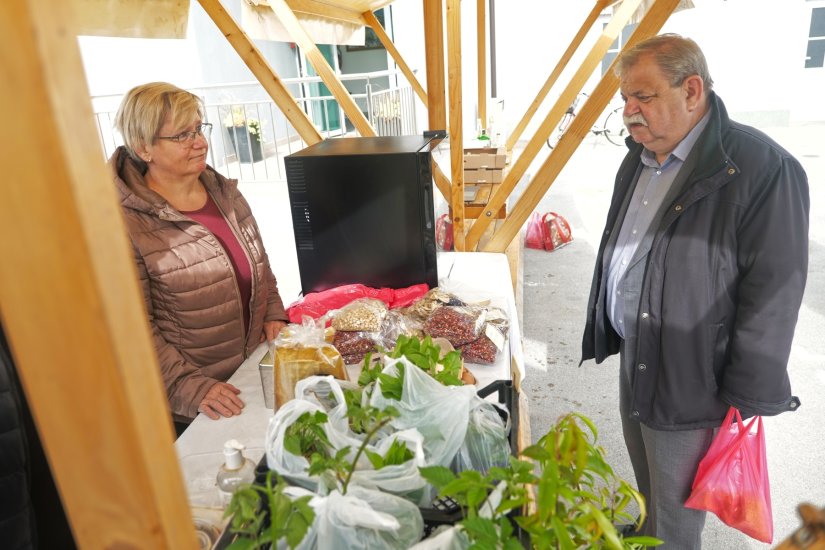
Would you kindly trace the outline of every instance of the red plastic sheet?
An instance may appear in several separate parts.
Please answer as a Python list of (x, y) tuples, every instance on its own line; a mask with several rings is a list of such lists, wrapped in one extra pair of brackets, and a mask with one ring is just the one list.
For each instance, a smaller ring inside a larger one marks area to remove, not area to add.
[(287, 310), (288, 315), (291, 323), (301, 324), (304, 315), (316, 319), (330, 311), (338, 309), (359, 298), (374, 298), (383, 301), (391, 309), (408, 306), (423, 296), (430, 289), (426, 283), (415, 285), (399, 289), (383, 288), (374, 288), (359, 284), (345, 285), (319, 292), (307, 294), (304, 298), (291, 304)]

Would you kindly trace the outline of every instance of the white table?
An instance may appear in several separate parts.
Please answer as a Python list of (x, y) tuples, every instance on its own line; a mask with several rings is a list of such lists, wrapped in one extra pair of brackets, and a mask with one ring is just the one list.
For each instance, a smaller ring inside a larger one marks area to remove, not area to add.
[[(193, 506), (211, 507), (216, 505), (217, 490), (214, 486), (215, 475), (223, 459), (222, 448), (225, 441), (234, 438), (246, 446), (245, 455), (256, 462), (263, 456), (264, 435), (273, 410), (265, 407), (258, 365), (268, 349), (267, 344), (261, 344), (238, 369), (229, 381), (241, 390), (240, 396), (246, 403), (241, 415), (214, 420), (201, 413), (177, 440), (175, 446)], [(508, 261), (504, 254), (473, 252), (469, 253), (441, 252), (438, 257), (439, 287), (469, 302), (489, 300), (491, 305), (502, 308), (509, 315), (510, 327), (507, 343), (493, 365), (466, 364), (476, 378), (479, 389), (494, 381), (511, 378), (511, 358), (519, 365), (523, 365), (520, 331)]]

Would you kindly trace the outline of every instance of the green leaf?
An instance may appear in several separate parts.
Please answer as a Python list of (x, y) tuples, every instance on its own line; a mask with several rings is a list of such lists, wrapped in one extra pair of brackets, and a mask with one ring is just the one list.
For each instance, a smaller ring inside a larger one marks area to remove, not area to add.
[(456, 475), (448, 468), (441, 466), (428, 466), (426, 467), (419, 467), (419, 471), (423, 478), (437, 489), (440, 490), (451, 482), (456, 479)]
[(402, 363), (397, 363), (396, 365), (397, 373), (396, 377), (385, 373), (380, 373), (378, 377), (382, 394), (385, 398), (398, 400), (402, 400), (403, 390), (404, 367)]
[(622, 540), (626, 543), (629, 544), (639, 545), (643, 547), (653, 547), (662, 545), (664, 542), (658, 538), (646, 536), (635, 536), (631, 537), (627, 537)]

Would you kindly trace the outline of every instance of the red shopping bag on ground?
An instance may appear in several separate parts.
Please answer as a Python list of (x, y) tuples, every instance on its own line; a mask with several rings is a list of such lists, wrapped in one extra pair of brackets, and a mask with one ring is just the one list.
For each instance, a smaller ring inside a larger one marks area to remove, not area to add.
[[(773, 526), (763, 424), (760, 416), (754, 417), (745, 425), (738, 410), (731, 406), (707, 453), (699, 465), (690, 496), (685, 503), (685, 507), (713, 512), (726, 524), (762, 542), (771, 543), (773, 538)], [(751, 432), (755, 424), (757, 431)]]
[(443, 214), (436, 220), (436, 239), (437, 245), (441, 250), (449, 251), (453, 249), (453, 226), (449, 214)]
[(546, 226), (544, 241), (544, 248), (549, 251), (553, 251), (564, 246), (572, 241), (572, 232), (569, 224), (565, 218), (555, 212), (546, 212), (542, 218), (543, 225)]
[(525, 245), (527, 248), (538, 249), (544, 249), (546, 226), (542, 221), (540, 214), (537, 212), (533, 212), (530, 217), (528, 222), (525, 239)]

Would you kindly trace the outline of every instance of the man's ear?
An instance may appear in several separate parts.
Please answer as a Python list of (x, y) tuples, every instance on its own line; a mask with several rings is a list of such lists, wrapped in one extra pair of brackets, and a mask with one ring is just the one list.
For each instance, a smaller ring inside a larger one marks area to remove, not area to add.
[(704, 83), (701, 77), (697, 75), (691, 75), (684, 80), (682, 87), (686, 95), (687, 109), (692, 112), (700, 104), (704, 97)]

